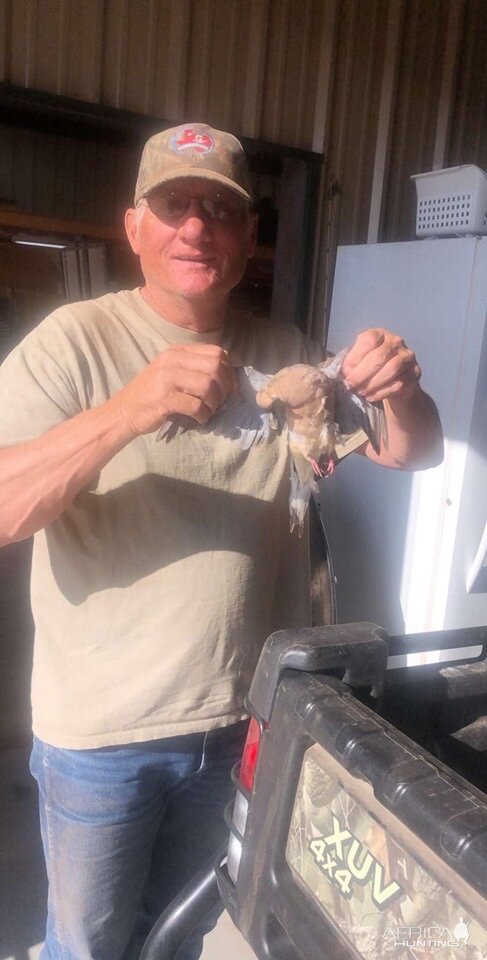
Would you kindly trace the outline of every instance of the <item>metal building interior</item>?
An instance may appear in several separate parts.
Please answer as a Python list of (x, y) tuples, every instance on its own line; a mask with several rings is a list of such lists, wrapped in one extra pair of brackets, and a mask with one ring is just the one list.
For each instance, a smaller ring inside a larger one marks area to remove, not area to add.
[[(21, 336), (59, 303), (137, 284), (140, 277), (123, 240), (122, 215), (130, 200), (142, 143), (154, 131), (187, 120), (201, 120), (240, 136), (248, 152), (260, 215), (259, 247), (235, 296), (243, 308), (295, 322), (317, 340), (325, 341), (337, 246), (414, 238), (415, 198), (411, 174), (472, 162), (487, 169), (487, 0), (82, 0), (0, 0), (0, 361)], [(33, 635), (28, 600), (29, 542), (0, 550), (0, 643), (1, 681), (0, 747), (6, 752), (29, 742), (29, 668)], [(26, 959), (30, 945), (20, 933), (15, 944), (1, 941), (0, 958)]]

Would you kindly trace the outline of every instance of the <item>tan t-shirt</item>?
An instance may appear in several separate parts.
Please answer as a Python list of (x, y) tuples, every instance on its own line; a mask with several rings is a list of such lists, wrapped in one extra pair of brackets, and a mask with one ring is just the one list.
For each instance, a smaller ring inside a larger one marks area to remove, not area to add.
[[(36, 630), (32, 695), (35, 734), (49, 743), (68, 748), (84, 748), (146, 740), (219, 727), (244, 717), (243, 703), (264, 639), (277, 627), (304, 624), (308, 621), (307, 568), (303, 541), (289, 534), (288, 461), (285, 437), (275, 433), (264, 443), (245, 451), (234, 440), (193, 429), (168, 443), (156, 441), (155, 433), (137, 438), (117, 453), (58, 519), (34, 537), (31, 598)], [(172, 342), (221, 342), (236, 365), (249, 365), (270, 374), (288, 363), (319, 359), (322, 350), (304, 339), (295, 328), (242, 316), (230, 321), (223, 334), (199, 335), (166, 322), (147, 305), (138, 291), (125, 291), (60, 308), (43, 321), (6, 360), (0, 371), (0, 445), (5, 446), (37, 437), (58, 423), (109, 398)]]

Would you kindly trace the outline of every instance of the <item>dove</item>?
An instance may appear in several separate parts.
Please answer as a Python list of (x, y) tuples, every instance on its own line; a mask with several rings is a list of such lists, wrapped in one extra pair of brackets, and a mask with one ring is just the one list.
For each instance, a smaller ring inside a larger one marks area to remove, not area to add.
[(189, 418), (169, 419), (158, 432), (157, 438), (168, 442), (185, 430), (192, 429), (229, 438), (245, 449), (269, 439), (273, 431), (286, 433), (290, 460), (290, 492), (289, 496), (290, 530), (296, 529), (301, 534), (311, 494), (318, 492), (317, 478), (332, 476), (336, 462), (368, 438), (377, 453), (386, 437), (385, 420), (382, 403), (372, 404), (352, 392), (346, 385), (340, 373), (346, 349), (318, 366), (298, 364), (283, 368), (274, 375), (263, 374), (250, 366), (235, 368), (239, 388), (205, 425), (197, 425)]
[[(382, 404), (371, 404), (352, 392), (346, 385), (340, 374), (342, 364), (347, 351), (343, 350), (334, 357), (317, 366), (298, 364), (284, 368), (268, 380), (267, 384), (256, 393), (256, 403), (266, 410), (272, 410), (277, 404), (283, 407), (287, 428), (291, 467), (289, 507), (291, 532), (296, 527), (301, 534), (311, 494), (318, 492), (317, 478), (330, 477), (338, 460), (364, 441), (361, 431), (367, 436), (377, 453), (385, 438), (385, 420)], [(350, 440), (354, 433), (357, 439)]]

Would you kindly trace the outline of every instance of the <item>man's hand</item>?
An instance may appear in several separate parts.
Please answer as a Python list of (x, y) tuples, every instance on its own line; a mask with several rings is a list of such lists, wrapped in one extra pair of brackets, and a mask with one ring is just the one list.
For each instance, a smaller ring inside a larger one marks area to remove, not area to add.
[(220, 346), (209, 344), (191, 344), (187, 345), (173, 345), (156, 357), (151, 363), (114, 397), (121, 415), (132, 431), (134, 436), (151, 432), (160, 427), (168, 418), (176, 414), (192, 417), (200, 424), (205, 424), (231, 393), (237, 391), (237, 379), (227, 354)]
[(346, 355), (342, 365), (342, 373), (346, 383), (352, 390), (371, 402), (383, 401), (387, 428), (387, 441), (377, 453), (369, 442), (355, 451), (384, 466), (407, 469), (423, 469), (437, 465), (443, 459), (443, 444), (442, 431), (437, 410), (432, 400), (419, 386), (421, 371), (413, 351), (408, 348), (400, 337), (383, 328), (372, 328), (360, 334)]
[(346, 383), (352, 390), (371, 402), (386, 400), (410, 400), (418, 388), (421, 371), (414, 354), (399, 336), (383, 328), (371, 328), (360, 334), (346, 355), (342, 367), (342, 373)]

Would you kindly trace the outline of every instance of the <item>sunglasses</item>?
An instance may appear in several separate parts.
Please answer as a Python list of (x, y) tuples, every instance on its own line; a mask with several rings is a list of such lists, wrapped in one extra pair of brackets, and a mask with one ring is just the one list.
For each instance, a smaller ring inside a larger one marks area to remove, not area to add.
[(245, 213), (249, 211), (250, 205), (243, 199), (224, 196), (217, 193), (211, 196), (197, 197), (188, 196), (177, 192), (161, 192), (150, 195), (147, 199), (148, 205), (153, 213), (161, 219), (175, 221), (182, 219), (187, 213), (193, 201), (197, 201), (201, 212), (205, 218), (227, 224), (240, 223), (244, 217)]

